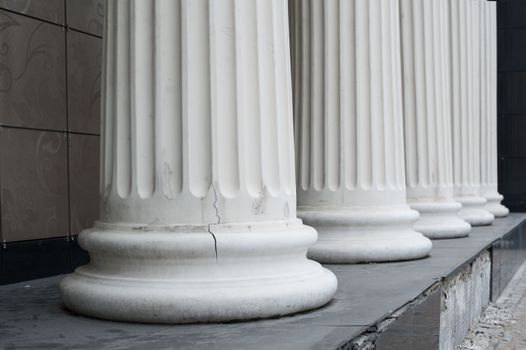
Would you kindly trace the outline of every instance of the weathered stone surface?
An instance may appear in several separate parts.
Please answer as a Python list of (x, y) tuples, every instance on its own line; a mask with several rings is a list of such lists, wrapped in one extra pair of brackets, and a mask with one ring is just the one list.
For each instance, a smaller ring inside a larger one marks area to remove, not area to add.
[(482, 98), (481, 119), (481, 193), (488, 200), (485, 208), (497, 218), (509, 215), (509, 210), (501, 204), (503, 197), (498, 191), (498, 171), (497, 164), (498, 160), (497, 147), (497, 45), (496, 2), (486, 1), (482, 7), (481, 18), (482, 22), (481, 41), (482, 46), (480, 55), (481, 59), (481, 85), (482, 89), (481, 94)]
[(404, 129), (407, 197), (409, 205), (421, 214), (414, 229), (432, 239), (465, 237), (471, 229), (469, 224), (458, 216), (462, 204), (453, 200), (451, 101), (450, 91), (451, 73), (449, 28), (450, 22), (449, 1), (401, 0), (402, 47), (404, 114)]
[(294, 177), (290, 83), (290, 71), (286, 0), (228, 2), (156, 0), (152, 1), (108, 1), (104, 40), (103, 103), (104, 123), (102, 129), (103, 146), (101, 190), (101, 217), (94, 227), (79, 234), (79, 244), (90, 253), (91, 261), (61, 282), (60, 289), (65, 306), (76, 312), (105, 319), (154, 323), (179, 323), (242, 320), (284, 315), (319, 307), (330, 301), (338, 286), (334, 274), (306, 257), (307, 250), (317, 239), (316, 231), (297, 218)]
[(401, 50), (398, 1), (314, 1), (295, 0), (291, 2), (293, 39), (295, 113), (298, 215), (304, 222), (318, 229), (319, 240), (309, 251), (309, 257), (324, 263), (344, 263), (377, 262), (417, 259), (428, 255), (432, 246), (431, 241), (412, 228), (419, 215), (407, 205), (405, 187), (401, 64), (400, 59)]

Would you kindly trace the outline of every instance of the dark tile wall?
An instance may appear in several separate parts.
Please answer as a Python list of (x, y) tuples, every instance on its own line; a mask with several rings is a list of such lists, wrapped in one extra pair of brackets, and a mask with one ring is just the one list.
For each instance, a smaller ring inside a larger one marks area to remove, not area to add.
[(66, 13), (67, 13), (68, 26), (76, 30), (81, 31), (102, 37), (103, 27), (103, 19), (104, 15), (103, 0), (69, 0), (67, 3)]
[(43, 22), (5, 11), (0, 11), (0, 36), (2, 44), (0, 55), (0, 122), (5, 126), (36, 128), (51, 130), (65, 130), (67, 125), (66, 106), (66, 72), (64, 68), (66, 63), (65, 50), (65, 33), (60, 26)]
[(64, 24), (65, 21), (64, 0), (0, 0), (0, 8), (23, 14), (29, 16), (40, 19), (42, 21), (48, 21), (59, 25)]
[(99, 172), (99, 136), (91, 135), (87, 135), (71, 134), (69, 142), (69, 162), (70, 196), (70, 209), (69, 213), (70, 225), (70, 233), (73, 235), (78, 235), (82, 229), (92, 226), (94, 221), (98, 216)]
[(526, 211), (526, 0), (498, 0), (497, 5), (498, 47), (498, 142), (499, 164), (499, 190), (504, 196), (504, 204), (513, 211)]
[(1, 219), (1, 228), (3, 241), (10, 242), (24, 240), (30, 240), (62, 236), (68, 233), (68, 207), (67, 144), (67, 138), (65, 134), (51, 131), (45, 131), (21, 129), (4, 128), (0, 135), (0, 177), (1, 203), (0, 207)]
[(101, 75), (101, 60), (102, 50), (100, 38), (91, 36), (71, 30), (67, 34), (67, 54), (68, 62), (67, 71), (68, 93), (68, 127), (70, 131), (96, 134), (100, 134), (100, 111)]
[(76, 236), (83, 229), (91, 226), (98, 216), (99, 168), (100, 100), (103, 7), (103, 0), (0, 0), (0, 260), (0, 284), (14, 282), (68, 272), (89, 259), (86, 253), (78, 246)]

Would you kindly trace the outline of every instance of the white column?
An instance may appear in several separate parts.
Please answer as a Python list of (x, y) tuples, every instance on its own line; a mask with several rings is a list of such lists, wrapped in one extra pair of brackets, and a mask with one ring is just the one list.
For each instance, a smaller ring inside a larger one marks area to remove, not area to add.
[(420, 217), (415, 226), (416, 230), (431, 238), (455, 238), (468, 236), (472, 226), (458, 216), (462, 204), (453, 200), (453, 191), (450, 80), (449, 43), (449, 1), (425, 0), (401, 0), (402, 22), (402, 46), (404, 109), (405, 143), (406, 178), (408, 204), (420, 213)]
[(481, 193), (487, 199), (486, 210), (490, 211), (495, 217), (504, 217), (509, 214), (509, 210), (501, 204), (503, 197), (498, 191), (498, 174), (497, 163), (498, 159), (497, 148), (497, 64), (496, 34), (497, 30), (496, 25), (496, 2), (492, 1), (484, 1), (482, 8), (482, 19), (484, 23), (481, 27), (481, 32), (483, 37), (482, 44), (482, 69), (481, 76), (483, 80), (481, 83), (482, 88), (481, 92), (482, 106), (481, 141)]
[(91, 263), (78, 269), (60, 284), (65, 305), (78, 313), (115, 320), (176, 323), (236, 320), (283, 315), (321, 306), (331, 299), (336, 289), (336, 277), (317, 263), (306, 258), (307, 250), (316, 240), (316, 230), (303, 225), (296, 215), (287, 4), (286, 0), (259, 1), (253, 0), (114, 0), (108, 1), (106, 18), (103, 108), (106, 119), (103, 131), (102, 209), (100, 221), (93, 228), (82, 233), (78, 243), (91, 254)]
[(404, 260), (425, 257), (431, 250), (431, 241), (412, 228), (419, 215), (406, 204), (402, 110), (399, 11), (399, 0), (332, 0), (316, 1), (294, 0), (295, 18), (302, 21), (296, 25), (295, 83), (295, 114), (298, 203), (299, 215), (306, 224), (314, 226), (319, 231), (319, 241), (309, 251), (309, 256), (319, 261), (331, 263), (347, 263)]
[(480, 12), (481, 0), (451, 0), (451, 33), (452, 81), (453, 125), (453, 174), (455, 199), (463, 205), (459, 215), (473, 226), (492, 224), (494, 216), (484, 208), (487, 201), (480, 193), (480, 124), (481, 120), (480, 77)]

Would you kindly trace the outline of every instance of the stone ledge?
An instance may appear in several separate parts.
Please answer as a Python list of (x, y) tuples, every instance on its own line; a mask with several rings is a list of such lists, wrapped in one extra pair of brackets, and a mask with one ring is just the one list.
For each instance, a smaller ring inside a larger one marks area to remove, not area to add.
[[(460, 273), (490, 249), (495, 242), (519, 226), (526, 218), (526, 214), (511, 214), (508, 218), (496, 220), (492, 226), (474, 228), (470, 236), (466, 238), (434, 241), (434, 248), (430, 257), (423, 260), (381, 264), (347, 265), (326, 265), (339, 278), (339, 289), (335, 298), (329, 305), (315, 311), (276, 319), (248, 322), (175, 326), (130, 324), (97, 320), (71, 314), (62, 307), (57, 288), (61, 276), (15, 284), (0, 287), (0, 328), (2, 332), (0, 347), (13, 348), (68, 349), (116, 348), (139, 349), (319, 349), (370, 348), (372, 343), (377, 343), (379, 349), (389, 349), (394, 342), (388, 340), (389, 330), (421, 323), (416, 316), (425, 316), (430, 326), (425, 334), (428, 340), (437, 342), (437, 306), (442, 304), (444, 282)], [(499, 252), (499, 267), (507, 255)], [(418, 344), (419, 340), (412, 337), (412, 344)]]

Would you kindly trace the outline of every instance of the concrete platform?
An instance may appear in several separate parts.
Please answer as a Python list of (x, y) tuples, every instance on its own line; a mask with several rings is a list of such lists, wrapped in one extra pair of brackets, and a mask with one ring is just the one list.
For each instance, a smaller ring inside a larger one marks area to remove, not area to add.
[[(526, 218), (526, 214), (512, 214), (508, 218), (496, 220), (492, 226), (474, 228), (470, 236), (462, 239), (434, 241), (434, 248), (430, 257), (416, 261), (380, 264), (356, 265), (327, 265), (338, 277), (339, 289), (335, 299), (328, 305), (316, 311), (278, 319), (222, 324), (210, 324), (175, 326), (130, 324), (96, 320), (72, 314), (63, 308), (58, 295), (57, 286), (61, 276), (0, 287), (0, 349), (7, 349), (233, 349), (318, 349), (359, 348), (370, 340), (374, 342), (379, 338), (378, 349), (388, 349), (393, 342), (387, 341), (381, 333), (394, 325), (393, 321), (411, 313), (415, 306), (426, 300), (436, 300), (430, 297), (437, 294), (445, 280), (464, 268), (482, 253), (486, 252), (505, 235), (518, 227)], [(426, 337), (438, 345), (437, 335), (435, 331)], [(431, 322), (435, 330), (437, 320), (435, 316)], [(438, 319), (440, 319), (440, 299), (438, 299)], [(425, 317), (429, 316), (432, 312), (425, 312)]]

